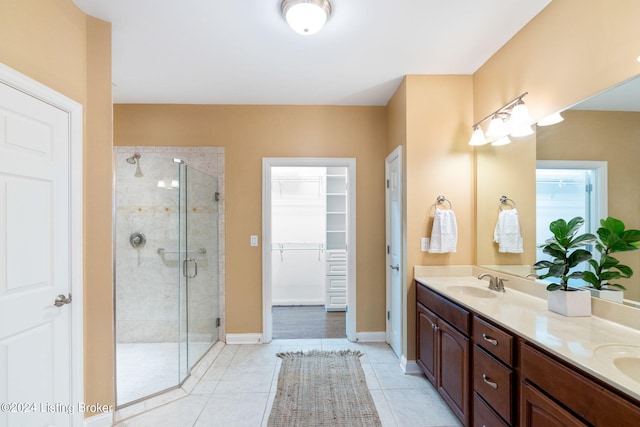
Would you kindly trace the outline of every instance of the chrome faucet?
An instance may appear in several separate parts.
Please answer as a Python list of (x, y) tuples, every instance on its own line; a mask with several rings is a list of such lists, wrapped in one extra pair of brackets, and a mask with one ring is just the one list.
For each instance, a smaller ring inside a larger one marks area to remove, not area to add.
[(478, 279), (481, 279), (485, 277), (489, 277), (490, 278), (489, 283), (489, 289), (492, 290), (496, 291), (505, 292), (504, 283), (504, 281), (508, 281), (508, 279), (504, 278), (500, 278), (487, 273), (485, 273), (478, 276)]

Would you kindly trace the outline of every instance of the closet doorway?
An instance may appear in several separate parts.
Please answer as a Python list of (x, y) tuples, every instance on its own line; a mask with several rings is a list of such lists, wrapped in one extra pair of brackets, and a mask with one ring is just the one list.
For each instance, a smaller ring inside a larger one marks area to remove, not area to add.
[(355, 159), (313, 158), (264, 158), (263, 164), (263, 342), (283, 338), (342, 338), (355, 339)]

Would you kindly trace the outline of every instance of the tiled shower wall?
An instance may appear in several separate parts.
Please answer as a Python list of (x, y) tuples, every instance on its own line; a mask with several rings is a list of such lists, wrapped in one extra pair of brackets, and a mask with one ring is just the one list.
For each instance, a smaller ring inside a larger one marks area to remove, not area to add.
[[(213, 181), (195, 171), (188, 176), (195, 191), (191, 195), (189, 218), (192, 238), (189, 243), (190, 249), (206, 249), (206, 254), (192, 254), (198, 261), (198, 276), (189, 282), (189, 332), (191, 341), (214, 341), (224, 335), (224, 149), (220, 147), (176, 147), (120, 146), (115, 148), (116, 220), (115, 237), (116, 342), (176, 342), (179, 338), (179, 331), (184, 332), (186, 315), (185, 305), (186, 287), (180, 276), (180, 254), (158, 254), (159, 247), (171, 252), (178, 248), (179, 227), (178, 200), (177, 191), (157, 188), (158, 180), (177, 179), (178, 165), (172, 160), (179, 157), (189, 166), (212, 177)], [(147, 241), (143, 248), (135, 249), (129, 244), (129, 237), (134, 231), (145, 234)], [(136, 152), (140, 153), (139, 166), (143, 176), (136, 177), (136, 166), (125, 161)], [(221, 327), (215, 328), (215, 317), (221, 318)], [(219, 202), (213, 201), (215, 191), (220, 193)], [(212, 216), (212, 210), (218, 213)]]

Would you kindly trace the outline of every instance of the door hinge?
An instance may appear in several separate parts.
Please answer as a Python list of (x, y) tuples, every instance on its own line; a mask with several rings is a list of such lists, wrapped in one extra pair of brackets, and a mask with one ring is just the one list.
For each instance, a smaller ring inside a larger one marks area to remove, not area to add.
[(387, 320), (390, 320), (390, 312), (388, 309), (387, 314)]
[(589, 193), (593, 191), (593, 185), (591, 184), (586, 184), (585, 186), (585, 190), (588, 194)]
[(214, 196), (214, 200), (217, 201), (221, 200), (220, 199), (220, 194), (219, 192), (215, 192)]
[(390, 181), (388, 178), (386, 181), (386, 187), (387, 189), (390, 188)]
[(221, 320), (220, 318), (216, 318), (215, 325), (216, 323), (216, 327), (220, 327), (221, 325)]
[(387, 254), (390, 254), (390, 245), (387, 245)]

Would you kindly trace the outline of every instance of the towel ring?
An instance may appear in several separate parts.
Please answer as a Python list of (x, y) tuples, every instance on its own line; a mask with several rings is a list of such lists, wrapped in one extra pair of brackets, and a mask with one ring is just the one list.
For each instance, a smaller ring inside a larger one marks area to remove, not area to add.
[(452, 203), (442, 195), (439, 195), (436, 200), (436, 205), (444, 203), (445, 201), (449, 204), (449, 208), (451, 211), (452, 207)]
[(502, 211), (504, 206), (509, 202), (513, 205), (512, 209), (516, 209), (516, 205), (514, 201), (503, 195), (499, 198), (500, 203), (499, 207), (500, 211)]

